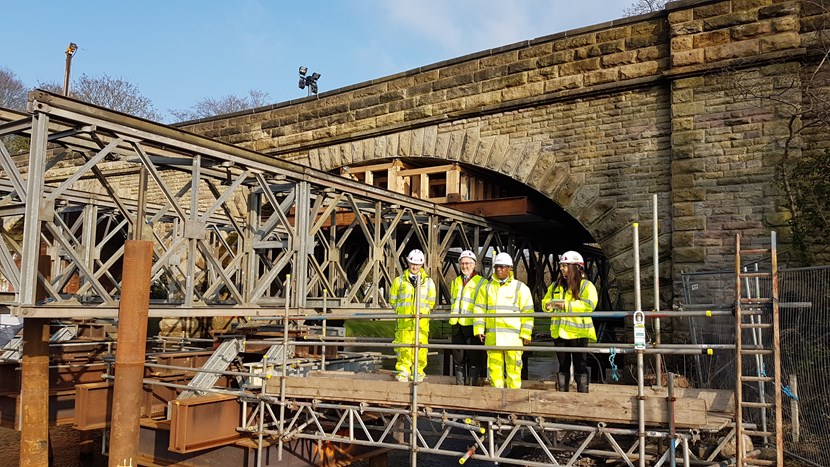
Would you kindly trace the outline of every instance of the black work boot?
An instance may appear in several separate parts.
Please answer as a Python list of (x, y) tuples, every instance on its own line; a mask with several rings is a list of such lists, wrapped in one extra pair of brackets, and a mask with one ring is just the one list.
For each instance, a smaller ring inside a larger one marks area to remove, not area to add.
[(576, 377), (577, 391), (580, 393), (589, 393), (589, 374), (577, 374)]
[(560, 392), (569, 392), (570, 380), (570, 374), (561, 372), (557, 374), (558, 390)]
[(470, 366), (468, 369), (468, 376), (467, 380), (468, 380), (470, 386), (479, 386), (479, 370), (477, 366)]
[(455, 365), (454, 368), (455, 376), (457, 385), (462, 385), (462, 387), (465, 383), (465, 370), (463, 365)]

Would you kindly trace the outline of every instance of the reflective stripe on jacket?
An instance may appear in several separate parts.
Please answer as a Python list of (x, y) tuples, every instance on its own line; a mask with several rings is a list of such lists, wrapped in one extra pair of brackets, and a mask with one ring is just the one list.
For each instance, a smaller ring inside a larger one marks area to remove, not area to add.
[[(592, 312), (596, 307), (598, 296), (596, 288), (589, 280), (584, 279), (580, 282), (579, 295), (578, 299), (573, 297), (570, 290), (565, 291), (561, 285), (551, 284), (543, 300), (543, 305), (551, 304), (555, 300), (564, 300), (564, 310), (555, 308), (548, 311), (546, 305), (545, 310), (550, 312), (566, 312), (577, 313)], [(555, 338), (573, 339), (582, 338), (588, 338), (590, 342), (597, 342), (596, 332), (591, 317), (552, 317), (550, 326), (551, 336)]]
[(479, 274), (475, 274), (464, 284), (462, 275), (454, 279), (451, 286), (451, 298), (452, 302), (451, 311), (452, 314), (461, 316), (450, 318), (449, 323), (450, 325), (458, 324), (464, 326), (472, 326), (474, 320), (473, 316), (475, 301), (480, 289), (489, 282)]
[(534, 320), (533, 316), (501, 317), (487, 317), (486, 314), (499, 313), (512, 313), (521, 314), (534, 312), (533, 301), (530, 289), (523, 283), (515, 279), (512, 272), (502, 285), (495, 275), (490, 279), (489, 283), (481, 288), (474, 309), (475, 314), (474, 329), (474, 335), (486, 334), (485, 344), (503, 346), (523, 346), (523, 339), (530, 340), (532, 335)]
[[(409, 272), (405, 271), (401, 276), (395, 278), (390, 288), (390, 296), (389, 303), (398, 315), (414, 315), (416, 304), (415, 286), (409, 280)], [(420, 300), (420, 313), (424, 315), (429, 314), (436, 302), (436, 288), (434, 283), (423, 268), (419, 273), (421, 283), (419, 296)], [(397, 320), (395, 343), (414, 343), (415, 339), (415, 318), (402, 318)], [(429, 318), (421, 318), (419, 325), (419, 342), (424, 343), (429, 334)]]

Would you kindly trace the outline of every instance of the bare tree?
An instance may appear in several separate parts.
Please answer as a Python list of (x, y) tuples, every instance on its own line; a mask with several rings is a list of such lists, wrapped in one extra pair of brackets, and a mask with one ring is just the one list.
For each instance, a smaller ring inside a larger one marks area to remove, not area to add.
[[(162, 116), (155, 109), (150, 99), (141, 94), (138, 86), (122, 78), (114, 78), (105, 74), (101, 77), (92, 77), (84, 74), (70, 85), (70, 97), (113, 110), (154, 121), (162, 121)], [(45, 90), (59, 94), (63, 93), (63, 87), (57, 83), (39, 83), (38, 87)]]
[(268, 93), (260, 90), (250, 90), (248, 96), (242, 97), (234, 95), (228, 95), (218, 99), (210, 98), (205, 98), (188, 109), (176, 110), (172, 109), (168, 110), (174, 117), (180, 121), (192, 120), (211, 117), (224, 114), (232, 113), (263, 106), (267, 104), (270, 97)]
[(84, 74), (74, 83), (70, 93), (78, 99), (121, 112), (155, 121), (161, 121), (162, 117), (154, 108), (150, 99), (142, 95), (136, 85), (121, 78), (113, 78), (105, 74), (99, 78), (93, 78)]
[(4, 67), (0, 67), (0, 107), (16, 110), (25, 110), (27, 101), (27, 88), (17, 77), (12, 71)]
[[(802, 32), (807, 52), (803, 67), (799, 66), (792, 74), (782, 73), (776, 76), (775, 85), (771, 88), (753, 79), (748, 72), (734, 81), (734, 86), (745, 99), (758, 102), (760, 107), (770, 109), (783, 118), (787, 125), (783, 135), (776, 143), (778, 153), (776, 181), (783, 195), (790, 218), (789, 222), (795, 245), (808, 261), (830, 254), (830, 147), (827, 143), (830, 139), (830, 58), (830, 9), (824, 1), (804, 1), (802, 5)], [(725, 73), (734, 73), (734, 69)]]
[(667, 0), (638, 0), (630, 6), (623, 9), (623, 14), (626, 16), (633, 16), (662, 10), (667, 2)]

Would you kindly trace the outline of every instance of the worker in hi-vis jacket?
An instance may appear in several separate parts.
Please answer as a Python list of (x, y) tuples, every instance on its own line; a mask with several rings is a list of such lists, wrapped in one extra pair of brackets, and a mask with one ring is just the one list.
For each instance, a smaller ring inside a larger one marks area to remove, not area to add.
[[(451, 339), (453, 344), (462, 345), (482, 345), (481, 341), (474, 333), (474, 307), (476, 298), (481, 288), (489, 282), (475, 271), (477, 259), (474, 253), (469, 250), (463, 250), (459, 257), (459, 265), (460, 273), (453, 281), (451, 285), (451, 312), (452, 316), (449, 321), (451, 328)], [(479, 350), (454, 348), (452, 352), (456, 384), (477, 386), (479, 377), (484, 363), (485, 351)]]
[[(401, 275), (395, 278), (390, 288), (390, 296), (389, 303), (398, 315), (414, 315), (417, 307), (421, 315), (428, 315), (436, 303), (436, 285), (424, 270), (425, 256), (421, 250), (413, 249), (407, 257), (408, 269)], [(402, 382), (414, 380), (417, 363), (418, 380), (422, 382), (427, 361), (427, 348), (418, 348), (417, 360), (415, 356), (414, 347), (395, 347), (397, 357), (396, 368), (397, 372), (396, 379)], [(395, 337), (393, 343), (414, 345), (416, 336), (419, 344), (427, 344), (429, 333), (429, 319), (422, 317), (419, 321), (417, 337), (416, 333), (415, 317), (397, 319)]]
[[(502, 252), (496, 256), (493, 263), (494, 272), (487, 285), (480, 290), (474, 309), (475, 315), (474, 332), (488, 346), (520, 347), (530, 344), (534, 321), (533, 316), (522, 316), (534, 313), (534, 305), (530, 289), (513, 275), (513, 260), (509, 254)], [(521, 388), (522, 350), (487, 350), (488, 374), (492, 386), (498, 388)], [(487, 314), (515, 314), (515, 317), (488, 317)]]

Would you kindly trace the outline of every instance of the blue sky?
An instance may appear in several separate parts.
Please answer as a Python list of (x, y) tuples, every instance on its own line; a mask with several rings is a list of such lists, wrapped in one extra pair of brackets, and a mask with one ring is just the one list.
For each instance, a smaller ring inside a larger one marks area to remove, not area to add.
[(73, 59), (72, 76), (84, 74), (94, 77), (106, 75), (131, 81), (168, 121), (172, 121), (167, 109), (186, 109), (206, 97), (218, 98), (231, 94), (244, 96), (252, 89), (268, 92), (272, 104), (306, 96), (297, 86), (297, 69), (301, 64), (321, 74), (319, 87), (322, 92), (408, 70), (474, 52), (620, 18), (633, 0), (328, 0), (299, 2), (254, 0), (230, 1), (83, 1), (22, 0), (3, 2), (4, 25), (0, 30), (0, 66), (8, 68), (30, 88), (41, 82), (62, 83), (67, 43), (76, 42), (80, 48)]

